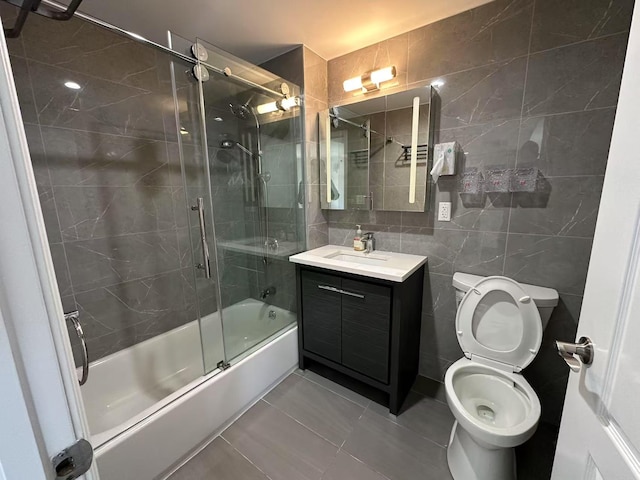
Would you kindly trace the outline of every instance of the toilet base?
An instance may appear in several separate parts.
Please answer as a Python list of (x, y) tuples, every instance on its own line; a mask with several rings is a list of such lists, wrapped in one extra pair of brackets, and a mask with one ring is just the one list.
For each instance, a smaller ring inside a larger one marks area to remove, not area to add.
[(515, 453), (513, 448), (498, 448), (480, 444), (463, 429), (456, 420), (453, 427), (447, 451), (447, 458), (449, 469), (454, 480), (516, 480), (516, 472)]

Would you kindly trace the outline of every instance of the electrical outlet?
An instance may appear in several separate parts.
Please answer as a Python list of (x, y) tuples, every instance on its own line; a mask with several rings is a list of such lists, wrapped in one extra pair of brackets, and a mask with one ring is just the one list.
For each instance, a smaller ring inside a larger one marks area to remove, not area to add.
[(447, 221), (447, 222), (451, 221), (451, 215), (452, 203), (450, 202), (439, 202), (438, 215), (438, 221)]

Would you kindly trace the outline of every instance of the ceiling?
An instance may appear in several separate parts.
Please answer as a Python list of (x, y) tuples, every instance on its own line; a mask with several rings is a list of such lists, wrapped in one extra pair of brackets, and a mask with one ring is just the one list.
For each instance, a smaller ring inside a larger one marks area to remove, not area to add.
[(80, 6), (81, 11), (162, 44), (166, 45), (166, 31), (170, 30), (186, 38), (201, 38), (235, 55), (255, 63), (260, 63), (287, 51), (298, 44), (304, 44), (324, 58), (331, 59), (379, 41), (489, 2), (489, 0), (300, 0), (287, 2), (263, 0), (84, 0)]

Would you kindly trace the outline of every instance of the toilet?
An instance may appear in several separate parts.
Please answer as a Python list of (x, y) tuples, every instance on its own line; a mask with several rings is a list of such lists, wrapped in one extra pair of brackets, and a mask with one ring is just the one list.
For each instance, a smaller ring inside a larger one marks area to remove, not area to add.
[(509, 278), (498, 276), (484, 277), (456, 272), (453, 279), (458, 307), (455, 321), (456, 335), (465, 356), (448, 368), (445, 375), (445, 389), (448, 404), (455, 418), (447, 451), (447, 458), (450, 471), (455, 480), (516, 480), (514, 447), (526, 442), (536, 430), (541, 411), (540, 402), (535, 392), (520, 372), (533, 361), (540, 347), (544, 329), (558, 300), (558, 293), (553, 289), (519, 283)]

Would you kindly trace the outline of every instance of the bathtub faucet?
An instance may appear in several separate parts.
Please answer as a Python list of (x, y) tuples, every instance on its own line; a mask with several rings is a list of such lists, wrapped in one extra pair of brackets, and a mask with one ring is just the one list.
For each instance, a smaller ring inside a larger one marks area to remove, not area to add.
[(264, 300), (269, 296), (275, 295), (276, 293), (276, 288), (273, 286), (271, 286), (267, 288), (260, 293), (260, 297), (263, 301)]

